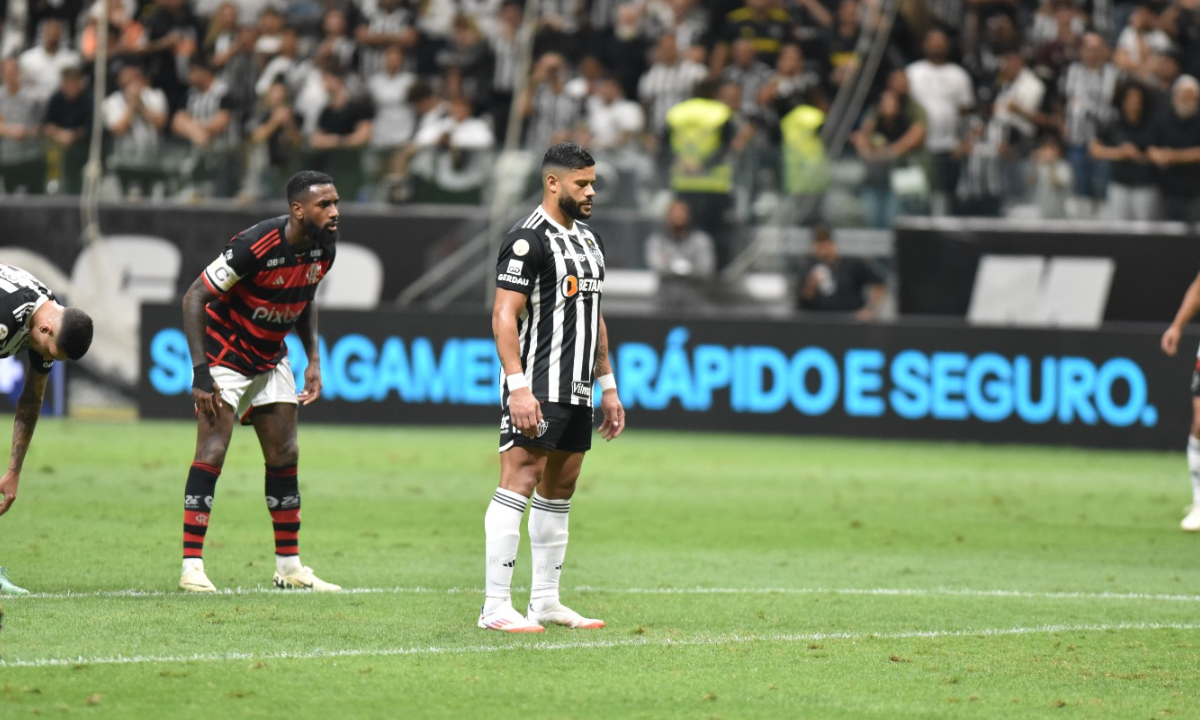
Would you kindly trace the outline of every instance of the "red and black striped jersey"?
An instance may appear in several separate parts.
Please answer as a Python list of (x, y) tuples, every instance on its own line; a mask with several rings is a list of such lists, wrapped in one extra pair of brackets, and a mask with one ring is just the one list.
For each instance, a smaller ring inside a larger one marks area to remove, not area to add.
[(285, 215), (262, 222), (237, 234), (202, 274), (203, 281), (218, 298), (207, 305), (206, 355), (210, 366), (224, 366), (248, 376), (272, 370), (286, 354), (285, 338), (315, 296), (318, 284), (334, 263), (335, 243), (319, 241), (301, 253), (293, 252), (283, 237), (289, 216)]

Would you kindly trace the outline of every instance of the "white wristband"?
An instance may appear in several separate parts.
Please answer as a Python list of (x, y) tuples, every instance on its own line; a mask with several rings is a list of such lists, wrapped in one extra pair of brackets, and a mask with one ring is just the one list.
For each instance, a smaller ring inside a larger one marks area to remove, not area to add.
[(602, 391), (612, 390), (616, 390), (617, 386), (613, 372), (596, 378), (596, 382), (600, 385)]
[(509, 392), (512, 392), (524, 388), (528, 388), (529, 386), (525, 376), (523, 373), (514, 373), (506, 376), (506, 381)]

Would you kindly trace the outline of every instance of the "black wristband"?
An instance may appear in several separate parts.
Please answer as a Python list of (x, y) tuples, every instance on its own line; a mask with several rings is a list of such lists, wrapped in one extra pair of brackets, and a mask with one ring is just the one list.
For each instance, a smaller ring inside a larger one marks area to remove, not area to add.
[(192, 387), (209, 393), (213, 392), (214, 380), (207, 362), (193, 367), (193, 378)]

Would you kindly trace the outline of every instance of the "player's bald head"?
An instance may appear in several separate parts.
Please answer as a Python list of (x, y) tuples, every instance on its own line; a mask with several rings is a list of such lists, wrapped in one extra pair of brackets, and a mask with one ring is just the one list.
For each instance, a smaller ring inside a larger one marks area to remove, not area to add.
[(287, 184), (287, 197), (288, 203), (303, 202), (315, 186), (333, 185), (333, 178), (327, 174), (310, 170), (305, 170), (292, 175)]
[(543, 158), (541, 169), (543, 179), (552, 174), (560, 176), (568, 172), (594, 166), (595, 162), (591, 155), (583, 148), (575, 143), (563, 142), (552, 146), (547, 150)]

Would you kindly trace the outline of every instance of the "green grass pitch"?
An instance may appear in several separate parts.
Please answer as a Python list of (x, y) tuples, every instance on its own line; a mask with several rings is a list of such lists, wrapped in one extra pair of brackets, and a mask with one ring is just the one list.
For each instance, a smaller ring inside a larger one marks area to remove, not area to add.
[[(37, 596), (5, 597), (0, 717), (421, 718), (1200, 718), (1200, 539), (1177, 530), (1189, 489), (1183, 453), (1160, 454), (637, 431), (633, 430), (612, 444), (599, 443), (588, 459), (572, 511), (572, 542), (563, 576), (565, 602), (608, 621), (607, 629), (512, 637), (475, 629), (482, 584), (482, 516), (498, 477), (495, 428), (358, 428), (301, 425), (302, 560), (351, 591), (337, 596), (275, 592), (270, 522), (262, 499), (262, 466), (253, 432), (239, 429), (219, 485), (205, 560), (211, 579), (228, 593), (189, 597), (178, 592), (182, 488), (194, 441), (191, 423), (45, 421), (39, 426), (14, 511), (0, 519), (0, 564)], [(518, 559), (516, 585), (529, 586), (528, 545)]]

